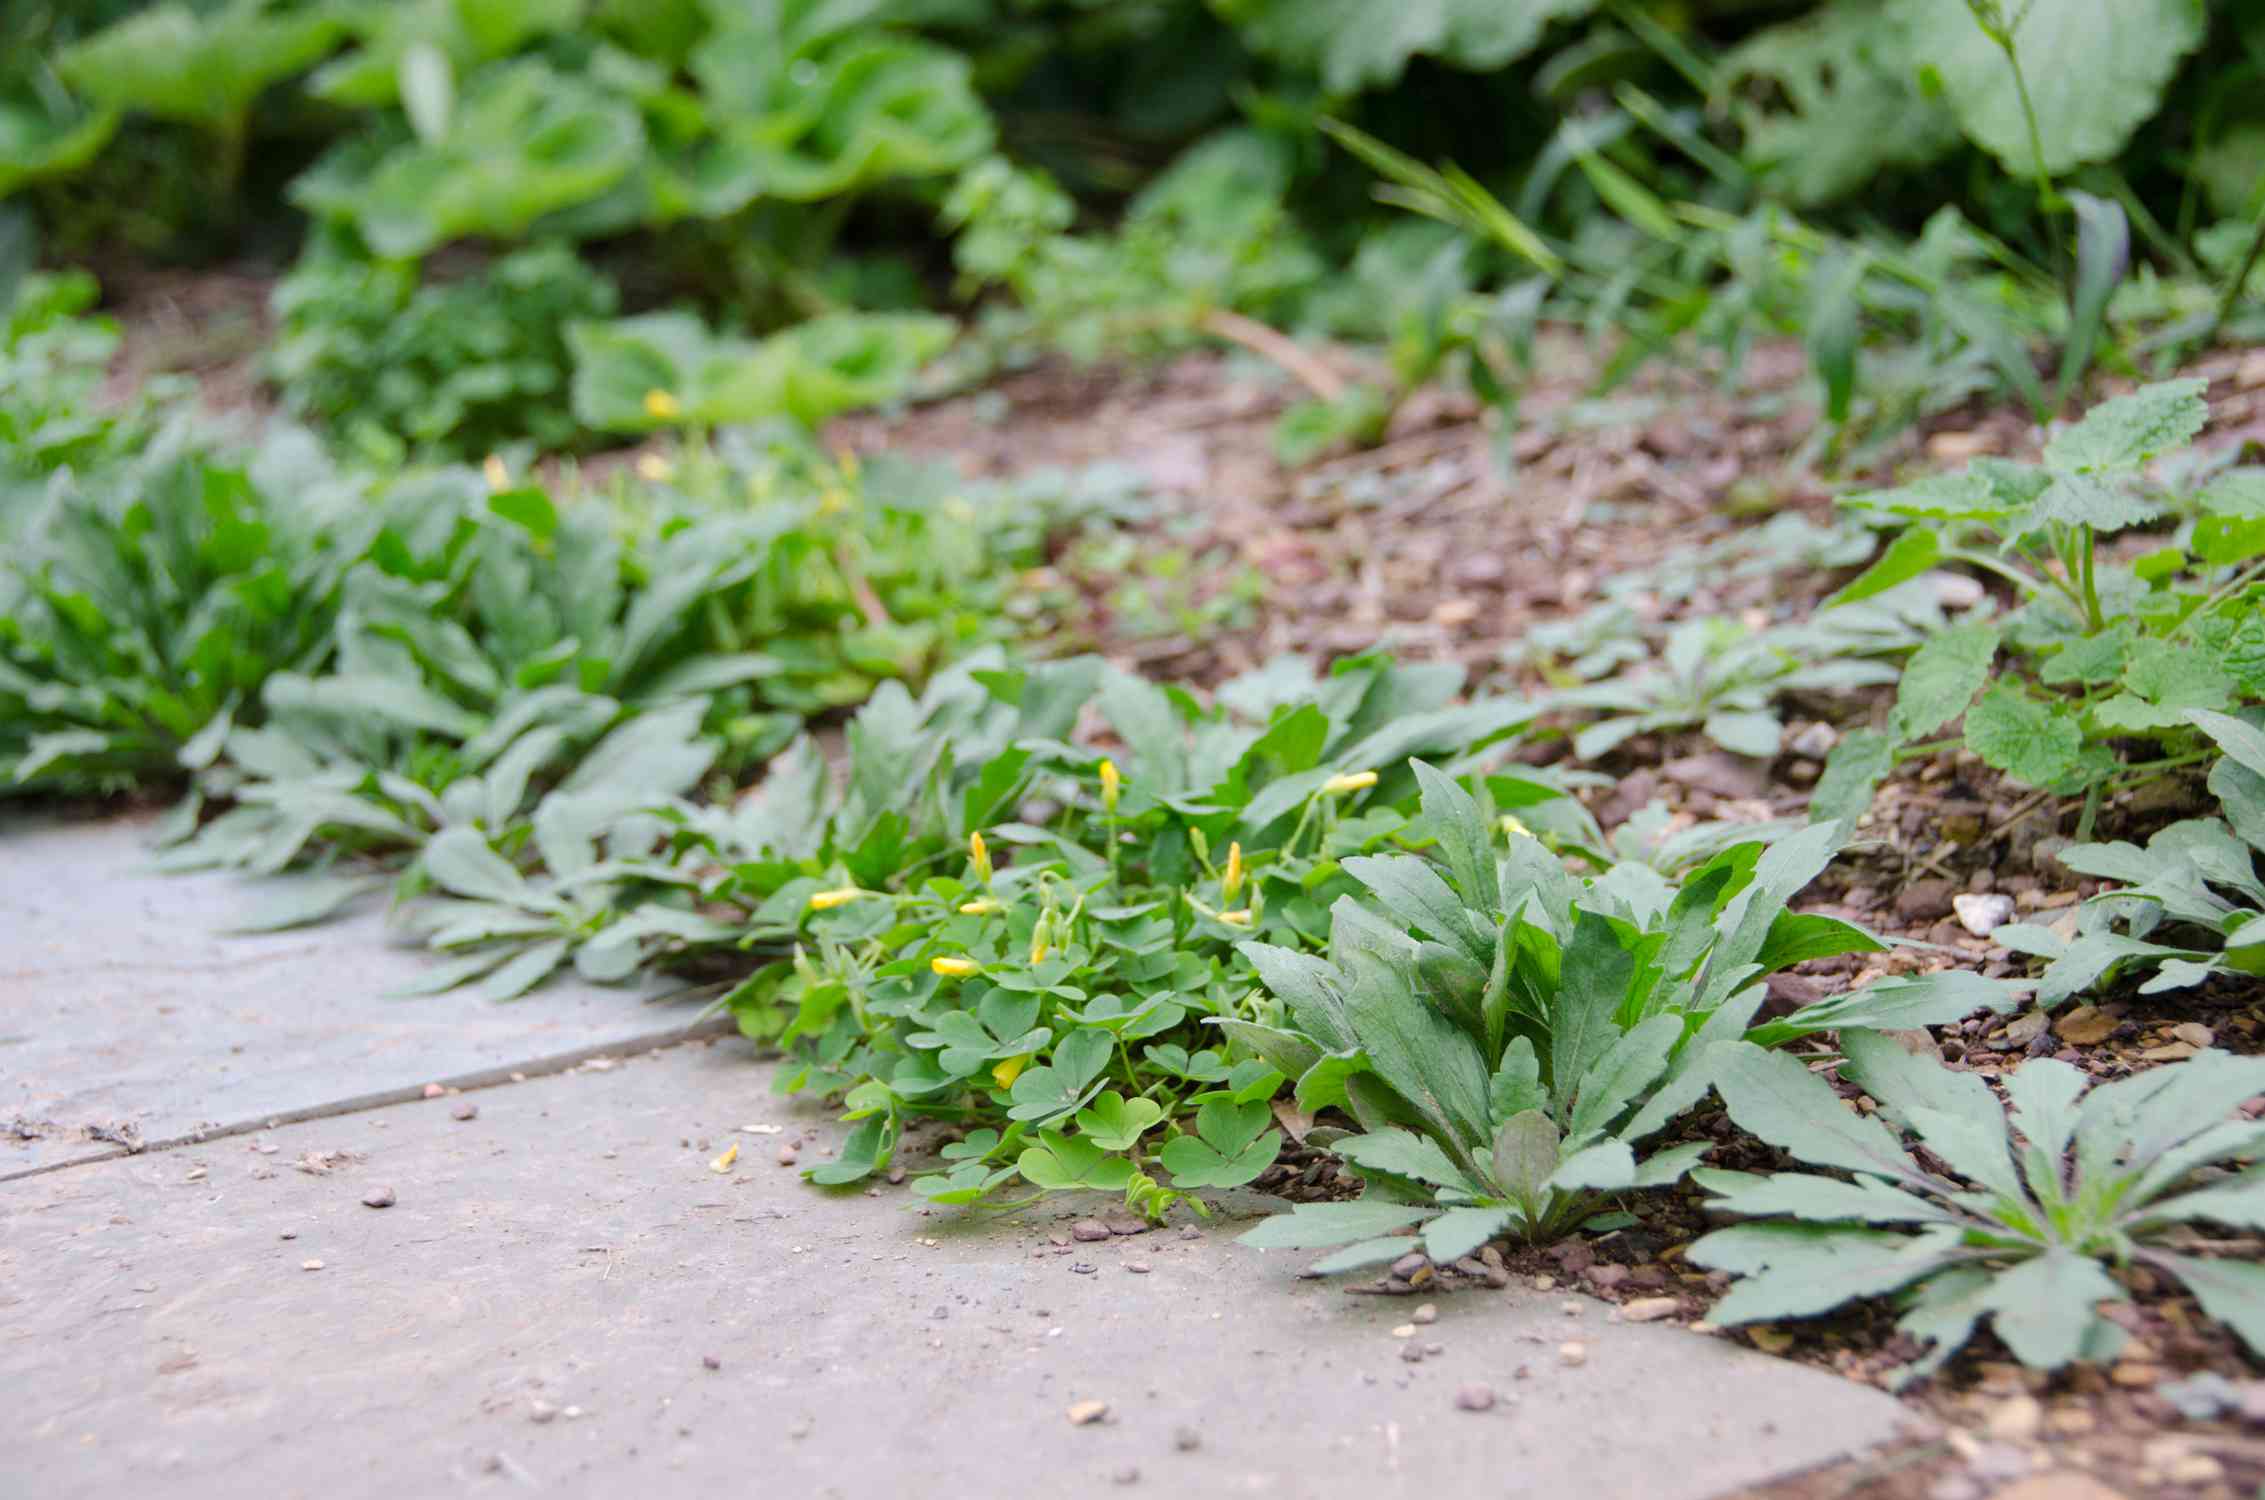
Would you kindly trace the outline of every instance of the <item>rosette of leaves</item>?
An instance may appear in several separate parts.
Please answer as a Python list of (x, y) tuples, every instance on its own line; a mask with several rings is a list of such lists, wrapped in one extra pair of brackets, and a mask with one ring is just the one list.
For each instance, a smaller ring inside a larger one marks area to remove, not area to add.
[[(717, 610), (764, 562), (761, 532), (733, 518), (709, 518), (630, 553), (596, 507), (557, 508), (539, 488), (489, 491), (464, 471), (390, 491), (369, 513), (382, 523), (342, 582), (337, 617), (317, 661), (269, 676), (240, 728), (216, 723), (204, 787), (235, 804), (166, 856), (173, 868), (230, 867), (271, 874), (317, 849), (412, 856), (439, 830), (468, 825), (493, 838), (524, 842), (530, 827), (518, 814), (552, 775), (568, 770), (567, 783), (607, 774), (634, 743), (634, 715), (681, 704), (699, 722), (726, 725), (752, 705), (750, 686), (778, 667), (717, 629)], [(664, 742), (643, 770), (652, 800), (665, 801), (702, 775), (717, 752)], [(584, 757), (597, 735), (628, 717), (631, 725)]]
[(2153, 970), (2138, 992), (2151, 994), (2198, 985), (2215, 976), (2265, 977), (2265, 879), (2260, 879), (2255, 856), (2265, 852), (2265, 731), (2245, 719), (2195, 709), (2189, 716), (2226, 754), (2211, 770), (2209, 785), (2221, 802), (2225, 818), (2183, 820), (2156, 833), (2144, 848), (2125, 842), (2075, 845), (2058, 856), (2069, 869), (2119, 884), (2086, 903), (2072, 937), (2030, 923), (2008, 925), (1992, 936), (2012, 949), (2050, 960), (2039, 979), (2038, 1001), (2048, 1006), (2134, 970)]
[[(1755, 1219), (1708, 1235), (1689, 1247), (1687, 1259), (1741, 1277), (1708, 1316), (1721, 1324), (1813, 1316), (1855, 1299), (1898, 1294), (1904, 1311), (1897, 1326), (1927, 1349), (1898, 1379), (1931, 1374), (1986, 1322), (2018, 1359), (2039, 1369), (2114, 1358), (2126, 1335), (2095, 1308), (2128, 1295), (2109, 1267), (2143, 1266), (2185, 1286), (2209, 1314), (2265, 1353), (2265, 1266), (2192, 1253), (2192, 1224), (2265, 1229), (2265, 1170), (2241, 1164), (2265, 1149), (2265, 1123), (2229, 1115), (2265, 1089), (2265, 1061), (2209, 1051), (2089, 1089), (2083, 1073), (2054, 1059), (2033, 1059), (2003, 1077), (2010, 1112), (1977, 1074), (1950, 1071), (1874, 1034), (1847, 1033), (1842, 1071), (1879, 1103), (1878, 1118), (1854, 1113), (1800, 1060), (1736, 1045), (1716, 1054), (1711, 1074), (1735, 1124), (1806, 1163), (1846, 1175), (1693, 1171), (1715, 1209)], [(1912, 1137), (1948, 1172), (1923, 1163), (1905, 1147)]]
[[(2048, 441), (2041, 466), (1988, 458), (1899, 489), (1859, 494), (1845, 502), (1902, 528), (1875, 563), (1831, 602), (1864, 599), (1944, 564), (1966, 565), (2013, 584), (2022, 606), (2003, 622), (1969, 621), (1927, 642), (1911, 658), (1887, 729), (1847, 735), (1828, 767), (1830, 816), (1859, 811), (1907, 741), (1925, 738), (1963, 715), (1963, 744), (1991, 766), (2024, 783), (2065, 793), (2095, 789), (2128, 771), (2119, 743), (2150, 742), (2161, 759), (2177, 760), (2204, 746), (2190, 711), (2224, 712), (2265, 697), (2265, 586), (2258, 582), (2258, 560), (2265, 557), (2265, 486), (2250, 469), (2225, 472), (2189, 497), (2182, 542), (2120, 565), (2097, 544), (2101, 537), (2156, 522), (2175, 511), (2172, 498), (2146, 486), (2147, 465), (2185, 446), (2207, 420), (2201, 380), (2154, 384), (2102, 404)], [(1992, 671), (2002, 649), (2028, 670), (2021, 674)]]
[(1298, 1249), (1360, 1240), (1321, 1268), (1342, 1269), (1390, 1258), (1408, 1243), (1383, 1232), (1419, 1223), (1432, 1254), (1460, 1256), (1497, 1233), (1544, 1241), (1577, 1227), (1606, 1195), (1671, 1182), (1696, 1155), (1682, 1149), (1639, 1164), (1634, 1149), (1704, 1095), (1706, 1044), (1744, 1037), (1769, 1046), (1829, 1028), (1923, 1026), (2013, 1004), (2010, 988), (1956, 971), (1906, 981), (1881, 981), (1756, 1026), (1765, 975), (1807, 958), (1884, 947), (1861, 928), (1786, 908), (1840, 847), (1837, 826), (1813, 826), (1767, 847), (1755, 840), (1722, 851), (1673, 888), (1647, 867), (1625, 864), (1583, 883), (1535, 839), (1513, 834), (1505, 857), (1478, 802), (1450, 778), (1418, 762), (1425, 832), (1436, 840), (1439, 862), (1408, 855), (1348, 858), (1343, 866), (1367, 894), (1335, 903), (1326, 959), (1252, 941), (1243, 950), (1288, 1013), (1280, 1029), (1226, 1017), (1216, 1023), (1293, 1079), (1301, 1110), (1343, 1109), (1364, 1132), (1332, 1145), (1373, 1187), (1355, 1204), (1307, 1206), (1255, 1230), (1246, 1243)]
[(1796, 692), (1839, 692), (1898, 680), (1894, 665), (1862, 658), (1854, 652), (1892, 650), (1917, 644), (1917, 635), (1905, 629), (1886, 635), (1840, 631), (1837, 619), (1756, 634), (1742, 622), (1727, 617), (1682, 621), (1670, 631), (1654, 666), (1557, 692), (1546, 701), (1552, 709), (1601, 711), (1602, 717), (1573, 733), (1573, 749), (1584, 760), (1598, 759), (1637, 734), (1695, 729), (1717, 745), (1736, 754), (1768, 759), (1778, 754), (1784, 726), (1773, 705), (1780, 696)]
[(273, 466), (232, 464), (176, 443), (128, 462), (61, 479), (15, 531), (0, 569), (0, 788), (109, 792), (144, 781), (163, 781), (211, 758), (232, 712), (255, 712), (270, 675), (325, 658), (342, 578), (370, 533), (345, 496), (301, 489), (281, 439), (262, 454)]

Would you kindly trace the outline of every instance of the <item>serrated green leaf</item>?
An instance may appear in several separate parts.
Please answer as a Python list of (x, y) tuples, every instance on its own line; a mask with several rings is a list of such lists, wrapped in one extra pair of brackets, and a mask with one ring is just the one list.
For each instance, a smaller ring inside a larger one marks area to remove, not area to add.
[(1918, 739), (1933, 734), (1962, 713), (1988, 679), (1991, 666), (2002, 637), (1995, 622), (1981, 621), (1953, 627), (1929, 637), (1911, 657), (1900, 680), (1890, 731), (1902, 739)]
[(2083, 735), (2081, 725), (2056, 706), (2033, 697), (2016, 684), (2000, 680), (1987, 689), (1966, 715), (1965, 744), (1989, 765), (2032, 787), (2048, 787), (2077, 771), (2081, 762)]

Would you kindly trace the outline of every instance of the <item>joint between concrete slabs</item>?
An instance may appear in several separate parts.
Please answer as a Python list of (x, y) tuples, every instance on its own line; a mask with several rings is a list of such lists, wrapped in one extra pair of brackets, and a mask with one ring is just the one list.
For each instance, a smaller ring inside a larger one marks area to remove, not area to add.
[(0, 1185), (128, 1157), (151, 1155), (287, 1125), (378, 1110), (423, 1100), (428, 1083), (453, 1092), (477, 1091), (560, 1073), (596, 1058), (652, 1051), (736, 1034), (736, 1023), (730, 1016), (716, 1016), (693, 1024), (563, 1051), (520, 1062), (506, 1063), (419, 1083), (321, 1103), (262, 1114), (257, 1118), (212, 1126), (111, 1151), (0, 1174)]

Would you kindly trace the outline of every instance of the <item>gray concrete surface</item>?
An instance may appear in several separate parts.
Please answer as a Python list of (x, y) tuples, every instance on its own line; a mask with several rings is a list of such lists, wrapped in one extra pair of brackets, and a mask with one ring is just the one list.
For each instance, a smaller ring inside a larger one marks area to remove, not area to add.
[[(1447, 1295), (1416, 1341), (1444, 1348), (1412, 1365), (1391, 1331), (1414, 1307), (1294, 1278), (1300, 1258), (1235, 1246), (1236, 1222), (1056, 1245), (1069, 1220), (1102, 1205), (1048, 1202), (1003, 1218), (927, 1212), (905, 1187), (825, 1195), (777, 1162), (781, 1144), (807, 1139), (803, 1161), (828, 1153), (840, 1130), (818, 1106), (781, 1100), (741, 1040), (652, 1045), (676, 1020), (626, 993), (565, 985), (513, 1005), (375, 999), (424, 960), (387, 944), (376, 918), (256, 940), (214, 936), (246, 897), (230, 880), (142, 874), (144, 827), (0, 823), (0, 1113), (60, 1127), (0, 1155), (0, 1497), (375, 1498), (500, 1494), (813, 1497), (1139, 1494), (1310, 1497), (1710, 1497), (1891, 1438), (1904, 1410), (1883, 1394), (1669, 1326), (1616, 1324), (1603, 1304), (1524, 1289)], [(155, 1141), (274, 1113), (306, 1119), (129, 1155), (69, 1131), (128, 1124)], [(1456, 1410), (1455, 1391), (1477, 1381), (1500, 1393), (1494, 1412)], [(426, 1100), (420, 1086), (455, 1076), (495, 1085)], [(1073, 1426), (1071, 1406), (1107, 1402), (1105, 1420)], [(544, 1067), (595, 1049), (609, 1054), (558, 1073)]]
[(569, 973), (509, 1004), (474, 1004), (460, 994), (388, 1000), (384, 993), (430, 970), (432, 955), (388, 939), (380, 899), (324, 926), (257, 936), (224, 935), (264, 898), (257, 886), (228, 874), (165, 875), (151, 871), (148, 820), (70, 821), (0, 816), (0, 1176), (117, 1153), (120, 1134), (151, 1142), (415, 1090), (423, 1084), (676, 1037), (698, 1007), (640, 1004), (637, 991), (589, 985)]
[[(458, 1122), (450, 1098), (290, 1126), (267, 1135), (76, 1167), (0, 1187), (0, 1492), (65, 1500), (119, 1495), (343, 1497), (535, 1492), (569, 1495), (952, 1496), (1117, 1494), (1120, 1471), (1138, 1469), (1131, 1491), (1202, 1496), (1707, 1496), (1888, 1438), (1902, 1409), (1882, 1394), (1681, 1329), (1615, 1324), (1597, 1302), (1568, 1317), (1561, 1294), (1469, 1291), (1439, 1299), (1438, 1356), (1410, 1366), (1390, 1331), (1413, 1307), (1293, 1278), (1296, 1259), (1233, 1245), (1234, 1223), (1055, 1248), (1058, 1209), (985, 1224), (921, 1209), (906, 1188), (823, 1196), (775, 1160), (814, 1116), (788, 1111), (737, 1042), (699, 1045), (464, 1096), (480, 1113)], [(1455, 1391), (1488, 1381), (1506, 1402), (1486, 1415), (1456, 1410)], [(1085, 1399), (1109, 1403), (1105, 1422), (1074, 1427), (1067, 1409)], [(306, 1152), (350, 1154), (325, 1176), (293, 1168)], [(727, 1175), (709, 1165), (733, 1141), (743, 1153)], [(394, 1207), (362, 1206), (377, 1186), (394, 1189)], [(1567, 1339), (1586, 1345), (1585, 1364), (1560, 1362)]]

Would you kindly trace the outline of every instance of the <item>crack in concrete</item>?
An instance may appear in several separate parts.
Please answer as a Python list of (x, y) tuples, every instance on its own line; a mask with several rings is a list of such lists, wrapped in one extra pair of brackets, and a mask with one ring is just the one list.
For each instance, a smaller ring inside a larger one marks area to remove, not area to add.
[(539, 1057), (332, 1101), (263, 1114), (254, 1119), (202, 1127), (180, 1135), (143, 1141), (135, 1148), (125, 1148), (0, 1174), (0, 1183), (15, 1182), (60, 1171), (211, 1142), (291, 1124), (373, 1111), (426, 1099), (425, 1088), (433, 1083), (453, 1092), (469, 1092), (561, 1073), (594, 1059), (663, 1049), (737, 1034), (736, 1020), (725, 1014), (663, 1031), (646, 1033)]

